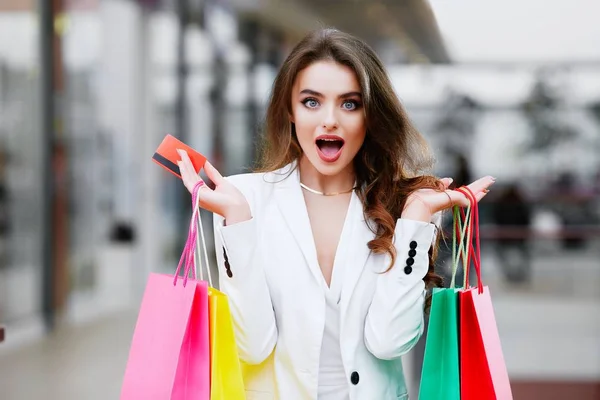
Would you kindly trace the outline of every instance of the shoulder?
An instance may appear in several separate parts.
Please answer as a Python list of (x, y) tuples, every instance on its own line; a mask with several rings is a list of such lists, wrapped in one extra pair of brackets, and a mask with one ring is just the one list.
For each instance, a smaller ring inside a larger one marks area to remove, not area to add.
[(225, 179), (234, 185), (242, 191), (251, 190), (263, 180), (265, 173), (242, 173), (240, 174), (236, 174), (225, 177)]
[(288, 165), (275, 171), (268, 172), (246, 173), (232, 175), (224, 178), (238, 188), (251, 203), (267, 197), (279, 186), (286, 182), (295, 169), (293, 164)]

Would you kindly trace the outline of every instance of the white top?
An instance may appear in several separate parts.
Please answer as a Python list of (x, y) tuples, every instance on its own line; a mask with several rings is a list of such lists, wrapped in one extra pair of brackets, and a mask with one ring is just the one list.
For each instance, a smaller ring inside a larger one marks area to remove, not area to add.
[[(321, 348), (318, 381), (318, 400), (349, 400), (349, 378), (344, 367), (341, 353), (340, 340), (340, 303), (342, 291), (342, 285), (347, 257), (347, 252), (336, 251), (330, 284), (329, 288), (323, 278), (322, 285), (325, 298), (325, 322)], [(338, 249), (343, 248), (344, 241), (348, 240), (347, 236), (352, 230), (352, 222), (345, 222), (340, 237)], [(355, 204), (351, 201), (349, 209)]]
[(334, 292), (333, 287), (330, 289), (325, 288), (326, 310), (324, 331), (321, 349), (318, 382), (318, 400), (349, 400), (348, 379), (343, 365), (340, 344), (340, 310), (338, 302), (339, 298), (339, 291)]

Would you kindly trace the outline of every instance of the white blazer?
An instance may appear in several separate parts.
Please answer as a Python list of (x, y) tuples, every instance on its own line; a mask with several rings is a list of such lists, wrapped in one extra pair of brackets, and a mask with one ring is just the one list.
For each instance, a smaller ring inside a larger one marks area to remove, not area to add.
[[(223, 219), (215, 213), (214, 228), (221, 290), (228, 295), (240, 357), (246, 364), (245, 381), (248, 399), (288, 400), (317, 398), (319, 360), (326, 313), (323, 276), (319, 266), (307, 211), (299, 181), (299, 172), (293, 163), (273, 173), (236, 175), (226, 178), (242, 191), (250, 205), (253, 219), (223, 227)], [(434, 224), (402, 219), (398, 220), (395, 230), (396, 264), (388, 273), (389, 258), (388, 254), (373, 254), (366, 245), (375, 236), (365, 222), (361, 200), (353, 193), (334, 263), (344, 262), (344, 269), (340, 302), (340, 344), (351, 400), (408, 399), (401, 359), (416, 343), (423, 333), (423, 312), (425, 292), (423, 278), (428, 270), (428, 255), (435, 229)]]

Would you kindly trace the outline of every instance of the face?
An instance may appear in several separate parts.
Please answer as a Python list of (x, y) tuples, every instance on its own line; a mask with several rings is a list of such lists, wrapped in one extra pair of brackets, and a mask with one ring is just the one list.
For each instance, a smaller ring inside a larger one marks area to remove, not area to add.
[(363, 107), (360, 86), (353, 70), (346, 66), (330, 61), (320, 61), (310, 65), (298, 73), (292, 91), (292, 121), (295, 125), (296, 132), (303, 154), (317, 171), (324, 175), (332, 176), (353, 168), (352, 161), (364, 142), (366, 131), (366, 120)]

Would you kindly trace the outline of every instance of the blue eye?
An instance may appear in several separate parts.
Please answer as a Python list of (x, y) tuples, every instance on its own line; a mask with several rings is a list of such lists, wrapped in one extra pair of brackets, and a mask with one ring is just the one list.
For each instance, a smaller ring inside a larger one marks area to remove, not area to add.
[(316, 99), (310, 98), (308, 98), (302, 101), (302, 102), (306, 107), (310, 108), (314, 108), (318, 107), (319, 103)]
[(358, 108), (358, 106), (359, 106), (357, 102), (353, 100), (348, 100), (344, 102), (342, 106), (344, 110), (352, 111)]

